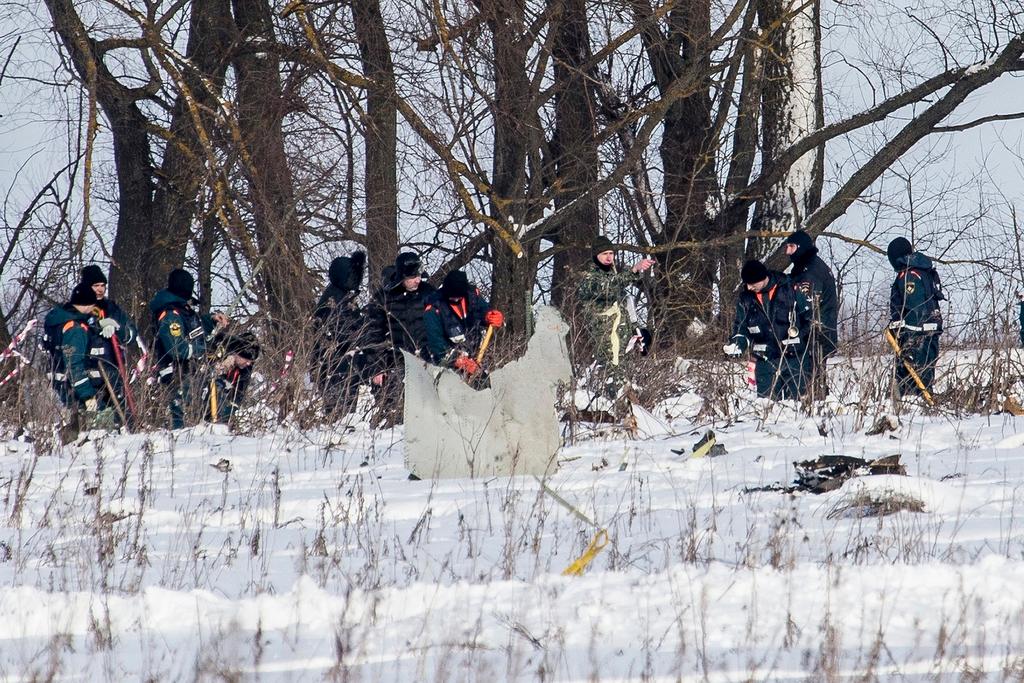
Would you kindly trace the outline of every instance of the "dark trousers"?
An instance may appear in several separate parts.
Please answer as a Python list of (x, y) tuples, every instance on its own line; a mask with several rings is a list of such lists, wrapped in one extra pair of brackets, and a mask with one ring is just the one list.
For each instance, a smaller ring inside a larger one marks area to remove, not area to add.
[(917, 373), (928, 391), (931, 392), (935, 373), (935, 368), (939, 352), (939, 340), (940, 334), (934, 333), (925, 334), (921, 333), (905, 332), (899, 336), (899, 342), (902, 353), (902, 359), (896, 358), (895, 371), (898, 392), (901, 396), (913, 393), (920, 393), (920, 390), (904, 364), (903, 360), (907, 361)]
[(776, 400), (783, 399), (798, 399), (806, 393), (811, 364), (809, 354), (805, 354), (801, 357), (787, 355), (780, 358), (757, 358), (755, 365), (755, 377), (758, 396)]

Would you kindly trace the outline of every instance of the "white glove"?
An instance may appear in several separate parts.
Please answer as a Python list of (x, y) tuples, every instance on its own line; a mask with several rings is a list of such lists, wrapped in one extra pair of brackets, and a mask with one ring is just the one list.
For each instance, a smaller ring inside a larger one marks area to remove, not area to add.
[(85, 401), (85, 407), (88, 412), (98, 412), (98, 400), (95, 396)]
[(104, 318), (99, 321), (100, 332), (99, 330), (99, 335), (105, 339), (111, 339), (120, 328), (120, 324), (115, 320), (111, 318)]
[(723, 346), (723, 351), (726, 355), (731, 356), (740, 356), (744, 351), (735, 343), (731, 343)]

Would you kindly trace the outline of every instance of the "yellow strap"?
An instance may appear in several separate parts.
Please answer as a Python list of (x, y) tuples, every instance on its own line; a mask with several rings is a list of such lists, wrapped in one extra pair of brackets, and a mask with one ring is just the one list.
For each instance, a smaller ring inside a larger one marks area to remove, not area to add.
[(600, 529), (592, 541), (582, 555), (568, 566), (561, 574), (565, 576), (578, 576), (582, 574), (596, 556), (609, 542), (609, 538), (606, 529)]
[(622, 313), (619, 305), (617, 302), (603, 312), (598, 314), (602, 317), (608, 317), (612, 318), (610, 341), (612, 354), (611, 363), (615, 366), (619, 366), (619, 361), (620, 341), (618, 337), (618, 329), (622, 319)]

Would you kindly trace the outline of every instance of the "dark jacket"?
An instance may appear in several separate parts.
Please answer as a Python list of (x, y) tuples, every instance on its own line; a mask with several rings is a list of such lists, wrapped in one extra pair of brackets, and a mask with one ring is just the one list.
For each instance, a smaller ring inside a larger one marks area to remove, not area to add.
[(112, 358), (108, 358), (109, 344), (98, 333), (95, 316), (80, 312), (71, 305), (51, 309), (44, 320), (44, 332), (51, 345), (51, 357), (50, 376), (53, 387), (66, 405), (70, 405), (72, 399), (83, 402), (95, 396), (104, 385), (99, 369), (99, 362), (107, 362), (106, 372), (117, 372)]
[(126, 312), (115, 302), (109, 299), (102, 299), (97, 302), (97, 306), (103, 313), (102, 317), (114, 319), (120, 325), (116, 335), (122, 347), (126, 347), (136, 340), (138, 336), (138, 329), (131, 320)]
[[(203, 383), (202, 399), (203, 405), (207, 407), (206, 418), (211, 421), (222, 423), (228, 423), (240, 409), (252, 375), (252, 365), (244, 369), (234, 368), (226, 374), (220, 373), (215, 373), (212, 387), (216, 392), (215, 402), (210, 399), (211, 384), (207, 381)], [(216, 404), (216, 412), (212, 416), (213, 410)]]
[(1022, 346), (1024, 346), (1024, 300), (1019, 305), (1019, 317), (1020, 341)]
[(368, 307), (366, 331), (360, 344), (367, 353), (372, 355), (374, 372), (380, 372), (400, 363), (401, 350), (429, 359), (426, 328), (424, 318), (427, 305), (435, 302), (437, 289), (423, 281), (415, 292), (407, 292), (399, 279), (389, 283), (376, 291)]
[(900, 260), (896, 276), (891, 289), (890, 302), (890, 328), (901, 332), (918, 333), (940, 333), (942, 329), (942, 318), (939, 304), (944, 298), (939, 277), (930, 259), (923, 254), (915, 252)]
[(160, 381), (168, 382), (176, 370), (183, 373), (189, 373), (199, 363), (205, 361), (207, 336), (213, 331), (215, 324), (210, 316), (198, 314), (188, 301), (166, 289), (157, 292), (149, 306), (152, 315), (155, 332), (155, 353)]
[(744, 289), (737, 301), (731, 340), (742, 349), (749, 349), (756, 357), (773, 360), (786, 356), (801, 357), (806, 349), (812, 322), (812, 312), (810, 304), (801, 291), (795, 288), (787, 275), (770, 270), (768, 285), (758, 294)]
[(798, 239), (792, 243), (797, 244), (797, 250), (790, 256), (793, 266), (789, 276), (795, 287), (803, 293), (810, 303), (815, 316), (813, 320), (820, 325), (820, 331), (814, 328), (813, 333), (816, 342), (820, 343), (823, 354), (827, 356), (835, 352), (837, 344), (838, 303), (836, 281), (830, 269), (818, 255), (817, 247), (808, 239)]
[(316, 333), (315, 356), (323, 372), (329, 375), (338, 372), (345, 354), (357, 347), (367, 321), (365, 314), (357, 300), (365, 259), (361, 252), (357, 252), (351, 257), (339, 257), (333, 260), (328, 272), (330, 282), (318, 301), (313, 316)]
[(438, 296), (436, 301), (427, 305), (424, 318), (430, 361), (439, 364), (449, 364), (454, 361), (454, 352), (461, 351), (471, 356), (475, 356), (480, 346), (486, 324), (483, 318), (490, 308), (488, 301), (481, 296), (478, 289), (474, 289), (466, 297), (452, 300)]

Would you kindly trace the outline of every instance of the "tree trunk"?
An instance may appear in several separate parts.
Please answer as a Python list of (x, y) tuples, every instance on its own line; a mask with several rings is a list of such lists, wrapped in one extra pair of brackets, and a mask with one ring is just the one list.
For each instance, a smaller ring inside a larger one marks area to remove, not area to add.
[(266, 0), (233, 0), (236, 22), (242, 43), (233, 61), (238, 79), (238, 117), (244, 145), (252, 164), (245, 169), (249, 186), (249, 196), (259, 250), (264, 263), (261, 273), (269, 309), (265, 312), (273, 323), (299, 320), (306, 314), (312, 294), (311, 278), (304, 264), (301, 240), (301, 226), (296, 216), (293, 182), (285, 151), (282, 121), (286, 106), (283, 98), (277, 57), (245, 43), (273, 42), (274, 38), (271, 10)]
[[(141, 257), (145, 271), (146, 282), (143, 291), (149, 294), (165, 285), (167, 273), (183, 264), (189, 240), (196, 225), (200, 194), (209, 177), (219, 175), (218, 169), (210, 168), (185, 96), (180, 92), (172, 108), (169, 129), (172, 141), (166, 144), (155, 193), (153, 226), (161, 226), (162, 230), (154, 231), (151, 243), (146, 245)], [(209, 132), (214, 124), (207, 112), (217, 110), (235, 36), (230, 0), (192, 0), (189, 33), (186, 55), (194, 70), (182, 70), (182, 77), (191, 95), (199, 106), (201, 119)], [(215, 244), (206, 242), (212, 231), (206, 227), (201, 238), (210, 258)], [(208, 306), (209, 300), (208, 285), (199, 274), (200, 293)], [(210, 92), (195, 70), (215, 89)], [(123, 247), (126, 252), (138, 246), (127, 242)], [(200, 258), (200, 271), (204, 264)]]
[(88, 88), (91, 79), (95, 79), (96, 99), (108, 122), (112, 140), (118, 187), (118, 218), (113, 250), (113, 266), (110, 279), (110, 288), (130, 310), (137, 311), (139, 303), (148, 292), (152, 276), (146, 256), (160, 248), (161, 226), (153, 224), (153, 170), (147, 128), (149, 122), (138, 106), (137, 101), (144, 96), (140, 91), (127, 88), (120, 83), (103, 62), (103, 57), (75, 10), (71, 0), (46, 0), (55, 30), (69, 54), (78, 76)]
[(376, 85), (368, 89), (365, 122), (365, 200), (366, 244), (371, 282), (379, 282), (382, 268), (395, 260), (398, 246), (397, 157), (396, 151), (397, 129), (397, 108), (394, 98), (394, 72), (390, 49), (378, 0), (353, 0), (352, 9), (364, 75)]
[[(710, 61), (707, 45), (710, 34), (710, 0), (693, 0), (670, 11), (668, 36), (658, 44), (648, 43), (647, 49), (657, 84), (663, 95), (676, 79), (687, 70), (703, 74), (701, 87), (673, 104), (665, 117), (660, 153), (663, 168), (666, 213), (664, 242), (700, 240), (715, 238), (715, 222), (709, 219), (707, 209), (710, 200), (717, 195), (713, 149), (708, 148), (712, 121), (709, 83)], [(714, 285), (717, 280), (717, 263), (700, 249), (668, 250), (658, 256), (660, 269), (656, 272), (658, 296), (654, 308), (661, 339), (666, 340), (683, 338), (692, 320), (707, 320), (713, 311)]]
[[(803, 0), (759, 0), (758, 19), (762, 29), (768, 30), (766, 48), (762, 52), (764, 67), (762, 102), (762, 157), (769, 163), (796, 141), (823, 125), (823, 112), (820, 49), (820, 5), (814, 2), (797, 13), (793, 10), (803, 4)], [(823, 181), (824, 145), (820, 145), (792, 164), (781, 181), (771, 186), (755, 206), (751, 229), (776, 232), (789, 232), (800, 228), (804, 220), (820, 205)], [(751, 258), (767, 258), (780, 239), (749, 239), (746, 254)]]
[[(556, 183), (555, 208), (559, 211), (571, 204), (597, 180), (599, 164), (595, 135), (595, 113), (593, 88), (583, 69), (591, 57), (585, 0), (551, 0), (549, 7), (557, 8), (553, 49), (555, 89), (555, 139), (551, 145), (556, 165)], [(555, 244), (572, 247), (555, 253), (551, 295), (553, 304), (561, 305), (577, 271), (590, 260), (589, 246), (599, 232), (598, 200), (591, 196), (574, 208), (552, 239)]]
[[(491, 216), (507, 226), (524, 223), (527, 208), (525, 194), (528, 146), (533, 137), (525, 110), (532, 102), (529, 80), (526, 74), (527, 42), (520, 39), (524, 29), (522, 5), (520, 1), (486, 0), (480, 4), (493, 38), (495, 91), (492, 109), (494, 121), (494, 150), (492, 190), (495, 199), (490, 206)], [(530, 327), (531, 300), (536, 264), (528, 255), (518, 259), (498, 236), (494, 235), (491, 242), (493, 257), (491, 303), (505, 313), (506, 324), (511, 334), (525, 334)]]

